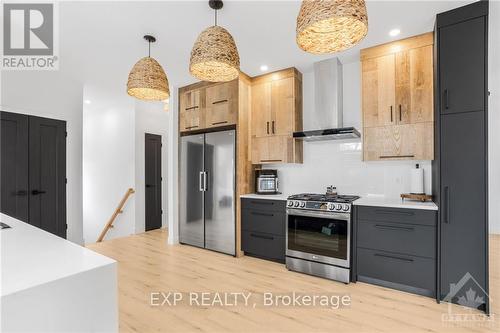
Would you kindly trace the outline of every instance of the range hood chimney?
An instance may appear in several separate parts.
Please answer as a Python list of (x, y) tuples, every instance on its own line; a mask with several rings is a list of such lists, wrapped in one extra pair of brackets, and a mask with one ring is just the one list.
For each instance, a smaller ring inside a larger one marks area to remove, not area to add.
[(328, 140), (333, 140), (355, 138), (359, 138), (360, 134), (354, 127), (343, 127), (343, 82), (342, 65), (337, 57), (329, 59), (314, 63), (314, 84), (315, 94), (314, 98), (315, 106), (315, 110), (309, 115), (315, 118), (313, 122), (317, 128), (304, 129), (304, 131), (294, 133), (293, 137), (297, 139), (302, 139), (307, 141)]

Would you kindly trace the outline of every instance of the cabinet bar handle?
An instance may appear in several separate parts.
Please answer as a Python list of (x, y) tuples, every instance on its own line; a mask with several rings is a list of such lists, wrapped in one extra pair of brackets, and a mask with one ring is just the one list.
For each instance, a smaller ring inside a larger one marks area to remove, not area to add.
[(397, 211), (389, 210), (377, 209), (375, 213), (382, 214), (399, 215), (412, 216), (416, 213), (409, 211), (411, 212), (403, 211)]
[(275, 122), (273, 119), (272, 124), (272, 133), (275, 134)]
[(413, 262), (414, 260), (409, 258), (405, 258), (396, 256), (387, 255), (383, 254), (375, 253), (374, 256), (387, 258), (399, 260), (409, 262)]
[(444, 189), (444, 193), (445, 213), (445, 217), (444, 222), (448, 224), (450, 223), (450, 217), (449, 219), (450, 211), (450, 199), (449, 186), (445, 186)]
[(226, 98), (225, 100), (221, 100), (213, 102), (212, 103), (212, 104), (216, 104), (223, 103), (228, 101)]
[(259, 235), (257, 234), (252, 233), (249, 235), (256, 238), (260, 238), (268, 240), (274, 240), (274, 237), (270, 236)]
[(185, 128), (188, 129), (198, 128), (198, 126), (190, 126), (188, 127)]
[(391, 122), (393, 122), (393, 107), (391, 104), (390, 109)]
[(264, 162), (282, 162), (282, 160), (280, 159), (262, 159), (259, 161)]
[(402, 119), (402, 107), (400, 103), (399, 108), (399, 120), (401, 123)]
[(271, 134), (269, 132), (269, 122), (266, 123), (267, 129), (267, 134)]
[(267, 213), (255, 212), (251, 212), (251, 215), (256, 215), (261, 216), (272, 217), (275, 215), (273, 214)]
[(412, 227), (405, 227), (399, 226), (385, 225), (377, 224), (374, 226), (380, 229), (397, 230), (410, 231), (414, 231), (414, 228)]
[(445, 89), (444, 92), (444, 99), (445, 109), (449, 109), (449, 94), (448, 89)]
[(184, 110), (190, 110), (198, 108), (198, 106), (191, 106), (193, 107), (189, 107)]
[(415, 156), (413, 155), (380, 155), (379, 158), (412, 158)]
[(271, 201), (267, 201), (262, 200), (258, 201), (251, 201), (252, 204), (265, 205), (274, 205), (274, 202)]
[(216, 125), (228, 123), (228, 121), (220, 121), (222, 122), (218, 122), (212, 123), (212, 125)]

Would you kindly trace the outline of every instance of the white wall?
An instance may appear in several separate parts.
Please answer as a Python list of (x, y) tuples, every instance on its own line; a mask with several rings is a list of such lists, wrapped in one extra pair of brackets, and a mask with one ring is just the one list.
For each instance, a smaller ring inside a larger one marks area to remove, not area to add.
[[(83, 213), (84, 239), (86, 244), (95, 242), (106, 223), (113, 213), (128, 188), (135, 188), (135, 124), (134, 101), (126, 98), (124, 104), (116, 103), (107, 104), (105, 100), (93, 99), (92, 104), (84, 106), (83, 123)], [(131, 195), (122, 212), (117, 218), (113, 228), (109, 230), (106, 239), (110, 239), (135, 234), (135, 196)], [(86, 87), (85, 94), (90, 96)], [(122, 101), (116, 97), (118, 101)]]
[(500, 133), (499, 129), (500, 123), (500, 1), (490, 1), (489, 30), (489, 89), (491, 93), (489, 100), (488, 124), (489, 136), (489, 219), (490, 233), (500, 233), (500, 138)]
[(3, 71), (1, 79), (1, 109), (5, 111), (20, 113), (63, 120), (67, 121), (67, 176), (68, 180), (67, 189), (67, 239), (76, 243), (83, 243), (82, 224), (82, 105), (83, 87), (81, 83), (68, 76), (62, 71)]
[[(391, 197), (399, 197), (400, 193), (409, 192), (409, 181), (410, 169), (418, 162), (424, 169), (426, 194), (431, 192), (431, 161), (398, 161), (376, 162), (363, 162), (361, 139), (352, 140), (308, 142), (304, 142), (304, 164), (272, 165), (265, 168), (278, 168), (281, 192), (289, 194), (307, 192), (324, 193), (327, 185), (335, 185), (340, 194), (369, 195), (383, 195)], [(356, 62), (343, 65), (343, 87), (344, 123), (345, 127), (353, 126), (361, 132), (361, 85), (360, 62)], [(313, 117), (314, 110), (314, 77), (312, 73), (303, 73), (303, 106), (304, 126), (308, 125)]]
[(164, 110), (164, 104), (160, 102), (150, 102), (136, 101), (135, 108), (135, 187), (136, 191), (135, 198), (135, 220), (135, 233), (145, 232), (145, 133), (161, 135), (162, 141), (162, 168), (161, 172), (162, 178), (162, 211), (163, 209), (162, 222), (163, 227), (167, 225), (168, 205), (167, 183), (168, 159), (167, 129), (169, 122), (169, 112)]
[(168, 114), (168, 149), (167, 147), (168, 155), (167, 159), (168, 167), (167, 187), (168, 189), (168, 244), (177, 244), (179, 241), (179, 199), (179, 185), (179, 167), (178, 160), (179, 162), (178, 139), (179, 135), (178, 122), (178, 88), (173, 89), (171, 89), (170, 106)]

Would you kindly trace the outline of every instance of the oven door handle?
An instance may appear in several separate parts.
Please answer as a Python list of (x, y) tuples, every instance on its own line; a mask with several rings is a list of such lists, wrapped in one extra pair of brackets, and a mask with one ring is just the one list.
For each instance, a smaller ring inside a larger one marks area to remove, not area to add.
[(304, 210), (292, 209), (287, 209), (287, 215), (309, 217), (316, 217), (330, 219), (341, 219), (345, 220), (350, 221), (350, 214), (348, 213), (333, 213), (320, 212)]

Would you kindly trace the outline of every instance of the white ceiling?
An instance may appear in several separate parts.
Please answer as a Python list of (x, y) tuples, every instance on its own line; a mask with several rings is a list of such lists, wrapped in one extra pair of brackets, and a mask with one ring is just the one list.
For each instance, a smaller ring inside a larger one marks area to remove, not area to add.
[[(148, 32), (155, 35), (159, 41), (152, 48), (152, 54), (164, 67), (171, 85), (180, 86), (196, 81), (189, 74), (188, 67), (191, 48), (198, 34), (205, 28), (213, 24), (213, 12), (208, 6), (208, 1), (116, 1), (112, 2), (94, 1), (66, 2), (60, 4), (60, 28), (61, 70), (71, 72), (87, 85), (104, 87), (123, 92), (125, 88), (128, 72), (136, 61), (147, 54), (147, 44), (141, 37)], [(270, 71), (293, 66), (304, 72), (310, 71), (314, 62), (333, 55), (319, 56), (305, 53), (295, 45), (295, 27), (300, 1), (226, 1), (223, 9), (219, 13), (219, 25), (228, 29), (235, 39), (239, 51), (242, 71), (252, 76), (260, 74), (260, 65), (267, 64)], [(363, 41), (353, 48), (337, 54), (343, 63), (358, 61), (359, 49), (433, 30), (436, 14), (465, 4), (471, 1), (368, 1), (367, 6), (369, 25), (369, 33)], [(388, 31), (398, 27), (402, 33), (395, 38), (389, 36)]]

